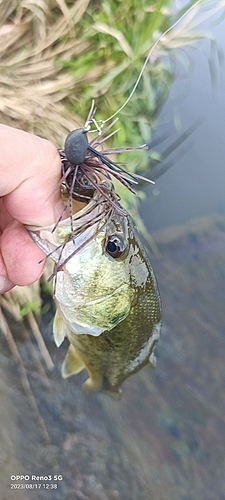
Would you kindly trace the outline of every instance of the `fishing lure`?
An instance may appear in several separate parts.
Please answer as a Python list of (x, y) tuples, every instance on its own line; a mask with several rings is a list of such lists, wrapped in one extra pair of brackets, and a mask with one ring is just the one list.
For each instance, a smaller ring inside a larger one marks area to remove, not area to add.
[[(166, 35), (194, 8), (203, 0), (197, 0), (175, 23), (166, 30), (161, 35), (152, 46), (146, 58), (139, 75), (130, 94), (121, 107), (106, 120), (95, 120), (96, 109), (93, 100), (84, 128), (76, 129), (70, 132), (65, 141), (64, 149), (59, 151), (62, 162), (62, 182), (65, 182), (70, 197), (77, 197), (80, 191), (79, 187), (88, 192), (85, 194), (80, 193), (79, 199), (89, 199), (88, 193), (92, 196), (91, 188), (98, 189), (99, 173), (101, 178), (111, 179), (112, 176), (124, 184), (131, 192), (135, 193), (132, 184), (138, 184), (139, 178), (148, 182), (152, 181), (137, 174), (133, 174), (122, 168), (121, 164), (116, 163), (109, 159), (107, 154), (115, 154), (140, 149), (148, 149), (146, 143), (142, 146), (134, 148), (127, 148), (113, 149), (106, 151), (98, 151), (96, 148), (118, 131), (118, 129), (110, 134), (106, 137), (105, 134), (116, 122), (120, 113), (132, 98), (137, 88), (152, 54), (155, 48)], [(95, 130), (99, 136), (88, 143), (87, 133), (92, 131), (90, 127), (95, 125)], [(112, 196), (108, 196), (108, 200), (112, 205), (114, 201)], [(105, 129), (104, 126), (108, 123), (111, 123)]]
[[(66, 211), (69, 205), (69, 215), (71, 223), (71, 231), (66, 241), (61, 245), (62, 249), (62, 253), (67, 242), (73, 240), (75, 243), (75, 238), (78, 234), (73, 222), (73, 199), (87, 203), (94, 199), (97, 207), (99, 202), (102, 208), (98, 212), (98, 216), (94, 215), (92, 209), (89, 210), (89, 219), (83, 227), (79, 228), (79, 235), (92, 225), (96, 225), (96, 231), (93, 233), (92, 238), (96, 237), (113, 216), (115, 211), (123, 215), (127, 214), (126, 210), (119, 205), (120, 198), (115, 190), (112, 180), (115, 178), (135, 194), (134, 185), (137, 185), (140, 179), (154, 184), (154, 182), (147, 178), (137, 174), (132, 173), (125, 169), (120, 162), (116, 163), (109, 158), (108, 155), (143, 149), (148, 149), (146, 144), (138, 147), (132, 147), (116, 148), (104, 150), (102, 146), (104, 142), (118, 132), (119, 128), (111, 133), (110, 130), (117, 122), (119, 113), (124, 109), (134, 94), (152, 54), (156, 46), (163, 38), (169, 32), (195, 7), (203, 0), (198, 0), (171, 26), (158, 38), (151, 48), (146, 58), (139, 75), (131, 92), (126, 100), (118, 110), (105, 120), (95, 120), (96, 107), (93, 100), (86, 122), (83, 128), (76, 129), (70, 132), (65, 141), (64, 148), (59, 150), (62, 166), (62, 175), (61, 182), (66, 188), (68, 195), (68, 201), (65, 207)], [(59, 259), (58, 265), (55, 267), (55, 271), (51, 278), (61, 269), (66, 262)], [(89, 142), (87, 135), (90, 132), (94, 132), (98, 135)], [(63, 217), (63, 213), (52, 230), (53, 233)], [(76, 248), (70, 257), (72, 257), (81, 248)], [(95, 192), (99, 192), (99, 197), (94, 197)], [(89, 238), (87, 242), (83, 242), (82, 247), (89, 242)], [(101, 148), (100, 152), (97, 148)], [(51, 253), (46, 256), (51, 256)]]

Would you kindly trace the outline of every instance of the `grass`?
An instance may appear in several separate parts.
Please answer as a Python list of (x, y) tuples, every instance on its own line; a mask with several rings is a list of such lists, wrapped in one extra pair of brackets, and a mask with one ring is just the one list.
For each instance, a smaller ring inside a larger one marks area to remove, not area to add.
[[(145, 0), (123, 2), (119, 0), (99, 2), (95, 0), (60, 1), (34, 0), (13, 1), (5, 0), (0, 5), (0, 116), (1, 122), (32, 131), (53, 141), (58, 146), (62, 146), (65, 137), (70, 130), (83, 125), (89, 109), (92, 97), (96, 99), (99, 118), (104, 119), (118, 109), (127, 97), (134, 84), (149, 50), (156, 38), (179, 18), (183, 11), (176, 3), (176, 12), (170, 7), (171, 1), (156, 0), (150, 3)], [(196, 12), (192, 11), (188, 16), (157, 45), (138, 88), (131, 101), (120, 115), (121, 132), (116, 137), (117, 144), (131, 144), (138, 139), (149, 139), (157, 111), (163, 103), (170, 87), (174, 72), (174, 63), (171, 51), (170, 58), (164, 58), (168, 51), (194, 42), (201, 34), (192, 32), (192, 26), (196, 27)], [(218, 10), (222, 1), (217, 3)], [(201, 4), (194, 10), (199, 11)]]

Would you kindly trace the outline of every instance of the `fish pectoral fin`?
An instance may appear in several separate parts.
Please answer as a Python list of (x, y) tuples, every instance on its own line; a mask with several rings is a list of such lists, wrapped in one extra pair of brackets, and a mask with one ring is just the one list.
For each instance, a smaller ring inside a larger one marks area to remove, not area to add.
[(101, 391), (102, 387), (102, 376), (98, 374), (93, 375), (95, 376), (89, 376), (89, 378), (83, 383), (82, 387), (82, 391), (84, 392)]
[(67, 335), (68, 329), (68, 328), (60, 312), (59, 308), (57, 308), (54, 319), (53, 324), (53, 330), (54, 340), (57, 347), (59, 347), (62, 343)]
[(121, 399), (123, 392), (121, 388), (119, 388), (115, 390), (109, 390), (105, 391), (105, 395), (106, 394), (111, 398), (115, 400), (119, 400), (118, 401)]
[(155, 368), (157, 361), (157, 360), (153, 352), (152, 352), (149, 358), (148, 362), (146, 366), (150, 368)]
[(83, 361), (80, 357), (75, 348), (71, 343), (70, 345), (64, 361), (61, 368), (61, 374), (64, 379), (69, 377), (72, 375), (77, 374), (85, 368), (85, 365)]
[(86, 380), (82, 386), (82, 391), (85, 392), (90, 392), (95, 391), (102, 392), (107, 395), (116, 400), (117, 400), (121, 399), (122, 393), (122, 389), (120, 388), (113, 389), (115, 388), (105, 390), (103, 386), (102, 385), (102, 378), (100, 375), (97, 377), (90, 377)]

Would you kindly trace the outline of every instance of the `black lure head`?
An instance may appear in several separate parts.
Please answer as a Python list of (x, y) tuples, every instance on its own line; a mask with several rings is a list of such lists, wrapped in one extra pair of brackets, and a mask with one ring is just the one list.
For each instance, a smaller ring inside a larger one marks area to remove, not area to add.
[(84, 162), (87, 152), (88, 147), (88, 143), (87, 134), (85, 130), (80, 128), (81, 129), (72, 130), (74, 131), (70, 132), (66, 139), (64, 147), (65, 154), (67, 159), (71, 164), (75, 165), (79, 165)]

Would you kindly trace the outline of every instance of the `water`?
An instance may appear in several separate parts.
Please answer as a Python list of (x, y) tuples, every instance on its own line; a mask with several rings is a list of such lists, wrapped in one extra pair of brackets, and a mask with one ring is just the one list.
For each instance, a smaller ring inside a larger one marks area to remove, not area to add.
[[(224, 190), (225, 180), (225, 146), (224, 133), (225, 99), (224, 91), (225, 75), (225, 66), (220, 64), (217, 57), (213, 56), (214, 64), (214, 74), (215, 86), (213, 82), (209, 71), (210, 45), (209, 40), (199, 43), (196, 49), (189, 52), (193, 72), (188, 78), (184, 75), (184, 71), (180, 67), (179, 72), (171, 89), (169, 97), (162, 110), (159, 117), (159, 123), (162, 123), (157, 130), (157, 137), (164, 136), (168, 137), (163, 146), (168, 145), (192, 124), (201, 119), (203, 120), (199, 127), (185, 143), (179, 149), (182, 153), (180, 158), (176, 162), (176, 151), (171, 157), (172, 167), (161, 177), (156, 181), (156, 189), (145, 188), (149, 201), (143, 204), (142, 217), (147, 211), (146, 224), (149, 230), (153, 231), (170, 225), (184, 223), (196, 216), (210, 214), (214, 212), (225, 212)], [(221, 55), (225, 58), (224, 40), (225, 20), (212, 28), (213, 21), (211, 20), (201, 25), (203, 29), (212, 32), (216, 40)], [(180, 124), (179, 132), (174, 129), (174, 117)]]

